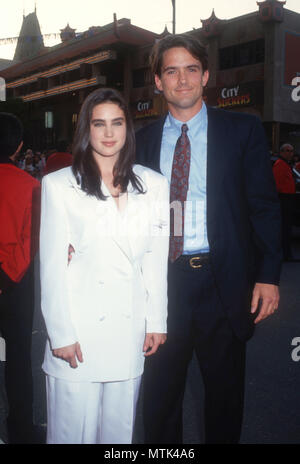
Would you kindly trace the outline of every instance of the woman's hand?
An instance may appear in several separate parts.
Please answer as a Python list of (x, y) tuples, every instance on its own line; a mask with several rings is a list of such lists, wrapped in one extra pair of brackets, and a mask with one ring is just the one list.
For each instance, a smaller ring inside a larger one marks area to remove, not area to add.
[(60, 348), (54, 349), (52, 351), (54, 356), (55, 356), (64, 360), (69, 363), (72, 368), (77, 368), (78, 366), (76, 358), (77, 358), (79, 362), (83, 363), (83, 358), (81, 350), (80, 345), (77, 341), (75, 344)]
[(72, 254), (75, 253), (74, 247), (70, 244), (69, 243), (68, 252), (68, 265), (69, 265), (72, 259)]
[(144, 345), (143, 348), (144, 356), (150, 356), (154, 354), (156, 352), (160, 345), (164, 344), (168, 336), (164, 333), (147, 333), (145, 337)]

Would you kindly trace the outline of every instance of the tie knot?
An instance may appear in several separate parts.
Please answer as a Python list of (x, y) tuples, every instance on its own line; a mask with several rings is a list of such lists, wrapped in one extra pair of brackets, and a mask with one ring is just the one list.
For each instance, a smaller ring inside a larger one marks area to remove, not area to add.
[(181, 129), (182, 133), (182, 134), (186, 134), (188, 130), (188, 128), (187, 124), (183, 124)]

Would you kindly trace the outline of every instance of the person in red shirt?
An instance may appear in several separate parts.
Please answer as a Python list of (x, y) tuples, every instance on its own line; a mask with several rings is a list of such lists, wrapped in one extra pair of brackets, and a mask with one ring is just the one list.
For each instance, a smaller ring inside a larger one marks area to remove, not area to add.
[(34, 287), (33, 260), (38, 248), (40, 205), (40, 183), (27, 173), (15, 166), (14, 161), (22, 146), (23, 128), (18, 118), (8, 113), (0, 113), (0, 262), (0, 331), (6, 342), (6, 363), (5, 374), (6, 390), (9, 407), (9, 412), (7, 420), (8, 436), (9, 443), (34, 443), (34, 431), (32, 410), (33, 394), (31, 363), (31, 342), (34, 301)]
[(73, 158), (71, 153), (67, 152), (67, 150), (68, 144), (64, 141), (60, 141), (57, 147), (58, 151), (54, 153), (53, 153), (48, 157), (44, 171), (44, 175), (51, 173), (68, 166), (72, 165)]
[(292, 254), (291, 245), (292, 223), (293, 208), (294, 196), (296, 192), (296, 186), (290, 163), (294, 154), (294, 149), (292, 145), (286, 143), (281, 146), (279, 158), (276, 161), (273, 166), (273, 172), (281, 206), (282, 230), (282, 239), (283, 255), (284, 261), (294, 261)]
[(280, 153), (279, 157), (275, 162), (273, 166), (273, 172), (276, 184), (277, 190), (279, 193), (288, 194), (294, 194), (296, 191), (295, 185), (295, 181), (292, 172), (291, 165), (289, 164), (293, 158), (294, 150), (293, 146), (289, 144), (283, 144), (280, 149)]

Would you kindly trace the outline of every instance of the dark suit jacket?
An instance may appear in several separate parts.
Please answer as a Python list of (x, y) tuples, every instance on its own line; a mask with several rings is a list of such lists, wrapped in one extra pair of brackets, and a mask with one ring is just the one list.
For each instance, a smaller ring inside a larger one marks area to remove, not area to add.
[[(208, 107), (207, 180), (207, 232), (216, 284), (224, 309), (237, 336), (244, 341), (252, 335), (254, 326), (253, 322), (254, 318), (250, 313), (250, 304), (254, 282), (279, 284), (281, 261), (280, 226), (280, 210), (264, 130), (258, 118), (251, 115), (226, 111)], [(160, 172), (160, 151), (163, 128), (165, 117), (144, 128), (136, 133), (137, 149), (137, 162)]]

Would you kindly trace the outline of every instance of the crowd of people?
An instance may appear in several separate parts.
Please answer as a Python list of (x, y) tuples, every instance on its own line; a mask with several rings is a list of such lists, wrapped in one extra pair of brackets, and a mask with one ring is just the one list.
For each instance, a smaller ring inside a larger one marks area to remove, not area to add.
[[(280, 207), (264, 130), (259, 119), (252, 115), (221, 110), (207, 106), (203, 99), (203, 90), (209, 79), (207, 51), (195, 37), (179, 34), (165, 37), (154, 45), (150, 59), (157, 89), (165, 95), (169, 113), (135, 133), (128, 108), (121, 94), (113, 89), (98, 88), (88, 95), (81, 108), (71, 155), (62, 146), (54, 153), (34, 153), (30, 150), (19, 156), (22, 146), (22, 129), (16, 117), (2, 113), (0, 123), (0, 211), (2, 227), (0, 231), (0, 329), (7, 342), (6, 384), (9, 402), (9, 439), (11, 443), (33, 443), (32, 386), (30, 362), (30, 341), (33, 305), (32, 263), (39, 243), (40, 251), (41, 305), (48, 335), (43, 365), (47, 388), (47, 443), (131, 443), (142, 374), (144, 381), (143, 413), (146, 444), (182, 444), (182, 414), (186, 377), (192, 354), (196, 353), (205, 388), (204, 414), (206, 443), (237, 444), (240, 440), (243, 416), (246, 345), (258, 323), (278, 310), (282, 255)], [(187, 203), (194, 205), (190, 212), (186, 207)]]
[(57, 148), (52, 148), (41, 151), (34, 151), (28, 147), (25, 151), (19, 153), (14, 161), (15, 165), (29, 174), (41, 182), (43, 176), (58, 169), (68, 166), (72, 164), (71, 146), (66, 142), (62, 140), (57, 143)]
[(296, 169), (300, 174), (300, 156), (296, 151), (293, 145), (289, 143), (285, 143), (281, 145), (278, 153), (272, 153), (271, 156), (271, 160), (272, 166), (281, 156), (281, 152), (282, 154), (283, 149), (285, 149), (290, 153), (289, 160), (289, 164), (291, 168)]
[(292, 231), (294, 223), (294, 218), (299, 208), (298, 215), (300, 215), (300, 208), (296, 201), (296, 192), (300, 185), (300, 165), (299, 158), (295, 153), (293, 145), (287, 143), (283, 143), (280, 148), (279, 153), (274, 162), (273, 167), (273, 173), (280, 202), (281, 212), (281, 231), (282, 241), (283, 257), (284, 261), (292, 262), (296, 262), (300, 261), (293, 256), (292, 247)]

